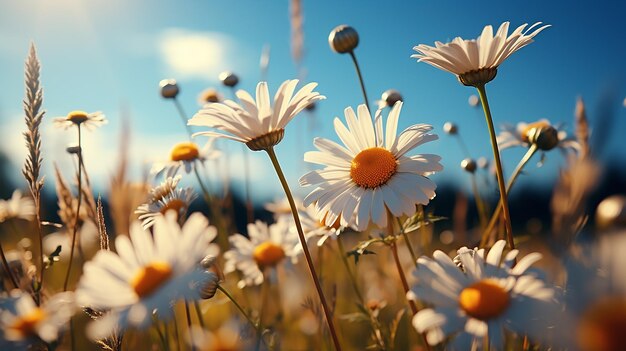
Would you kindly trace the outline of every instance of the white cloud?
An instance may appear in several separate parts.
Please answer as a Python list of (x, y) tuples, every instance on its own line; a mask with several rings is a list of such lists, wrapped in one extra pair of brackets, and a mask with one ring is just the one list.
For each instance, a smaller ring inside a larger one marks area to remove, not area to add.
[(158, 47), (164, 61), (168, 68), (176, 77), (186, 78), (202, 78), (211, 80), (215, 80), (220, 72), (226, 70), (232, 70), (232, 57), (234, 57), (235, 45), (234, 40), (223, 34), (212, 32), (204, 32), (172, 28), (164, 31), (158, 38)]

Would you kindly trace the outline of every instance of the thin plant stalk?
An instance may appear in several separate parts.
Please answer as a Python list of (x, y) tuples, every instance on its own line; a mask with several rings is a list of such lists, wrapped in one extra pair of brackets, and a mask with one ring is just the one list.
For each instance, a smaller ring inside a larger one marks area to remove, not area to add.
[(192, 327), (191, 312), (190, 314), (189, 302), (185, 299), (184, 303), (186, 319), (191, 346), (191, 350), (194, 351), (196, 350), (196, 346), (193, 339), (193, 334), (191, 331)]
[[(263, 327), (259, 318), (259, 322), (254, 322), (251, 317), (243, 308), (234, 298), (229, 292), (220, 285), (217, 285), (217, 289), (223, 293), (235, 306), (246, 319), (259, 335), (262, 335)], [(264, 339), (260, 338), (262, 343), (267, 346)]]
[(308, 247), (301, 224), (297, 208), (290, 189), (279, 163), (273, 147), (269, 147), (266, 151), (273, 165), (289, 202), (301, 245), (302, 245), (309, 271), (315, 285), (331, 336), (336, 350), (340, 351), (341, 347), (339, 341), (334, 325), (331, 312), (328, 305), (316, 272)]
[[(507, 183), (506, 190), (507, 194), (509, 192), (524, 168), (528, 162), (538, 150), (536, 144), (532, 144), (527, 151), (520, 161), (517, 165), (514, 171), (509, 179)], [(481, 240), (481, 246), (485, 245), (488, 240), (490, 234), (493, 230), (497, 221), (500, 216), (502, 208), (499, 202), (487, 226), (484, 231), (483, 236)]]
[(72, 236), (71, 246), (69, 259), (69, 263), (65, 278), (63, 287), (63, 291), (67, 291), (73, 262), (75, 246), (76, 246), (76, 239), (78, 228), (78, 223), (80, 216), (80, 211), (82, 199), (82, 169), (83, 161), (82, 150), (81, 129), (81, 125), (77, 123), (78, 139), (78, 166), (79, 166), (77, 175), (78, 179), (78, 190), (77, 207), (75, 213), (75, 218), (72, 230), (73, 231)]
[(172, 99), (180, 117), (183, 124), (184, 125), (189, 138), (191, 141), (191, 138), (192, 132), (190, 127), (187, 123), (187, 116), (180, 101), (175, 97)]
[(175, 314), (173, 320), (174, 334), (175, 342), (177, 351), (181, 351), (180, 341), (179, 328), (176, 316)]
[[(480, 224), (480, 228), (483, 229), (486, 227), (487, 221), (486, 214), (484, 206), (478, 187), (475, 173), (470, 174), (472, 187), (479, 217)], [(502, 208), (498, 204), (497, 209)], [(507, 191), (508, 194), (508, 188)]]
[[(396, 218), (398, 224), (401, 229), (401, 233), (405, 241), (407, 248), (416, 267), (417, 269), (417, 259), (418, 259), (412, 244), (404, 228), (400, 219), (401, 218)], [(426, 222), (425, 221), (425, 215), (421, 206), (422, 213), (424, 217), (423, 218), (423, 222)], [(420, 231), (422, 231), (422, 229), (421, 228), (425, 225), (422, 223), (421, 227), (420, 225)], [(424, 235), (423, 231), (421, 235)]]
[[(398, 253), (396, 242), (396, 237), (394, 232), (393, 223), (393, 219), (394, 217), (391, 212), (387, 208), (387, 232), (388, 236), (393, 238), (390, 245), (391, 249), (401, 282), (405, 293), (409, 293), (410, 289), (399, 258)], [(409, 304), (414, 316), (418, 311), (417, 306), (413, 300), (409, 300)]]
[(459, 133), (455, 134), (455, 138), (458, 142), (459, 145), (466, 157), (471, 157), (470, 154), (469, 150), (466, 145)]
[(218, 242), (221, 250), (227, 250), (229, 246), (228, 239), (228, 233), (227, 235), (228, 228), (226, 228), (223, 222), (223, 218), (217, 210), (215, 205), (208, 190), (205, 186), (203, 182), (197, 169), (197, 165), (194, 161), (193, 169), (197, 180), (201, 188), (202, 193), (205, 201), (212, 215), (212, 219), (216, 221), (216, 224), (218, 228)]
[(254, 210), (253, 205), (251, 200), (250, 171), (250, 164), (249, 157), (248, 153), (244, 144), (242, 144), (243, 157), (244, 169), (244, 186), (246, 206), (247, 223), (254, 223)]
[[(270, 282), (266, 273), (265, 269), (263, 269), (262, 274), (264, 279), (261, 288), (261, 305), (259, 309), (259, 320), (258, 324), (262, 326), (263, 318), (265, 314), (265, 308), (267, 304), (268, 300), (269, 293), (270, 287)], [(260, 346), (263, 337), (261, 328), (257, 328), (257, 338), (255, 346), (255, 350), (258, 351), (260, 350)]]
[(4, 266), (8, 276), (9, 276), (12, 283), (16, 289), (19, 289), (19, 285), (16, 278), (13, 273), (7, 260), (1, 242), (0, 243), (0, 253), (3, 265)]
[(484, 112), (486, 121), (488, 127), (497, 175), (497, 180), (499, 188), (500, 198), (505, 225), (506, 237), (510, 249), (515, 249), (515, 244), (513, 239), (513, 235), (506, 190), (504, 180), (503, 170), (500, 158), (500, 155), (497, 142), (495, 130), (484, 84), (475, 86), (477, 87)]
[(386, 349), (385, 348), (385, 344), (381, 337), (380, 333), (381, 327), (376, 317), (372, 313), (370, 309), (365, 306), (365, 301), (360, 291), (355, 275), (350, 268), (347, 258), (346, 251), (344, 246), (340, 235), (338, 235), (337, 240), (338, 248), (340, 252), (339, 253), (345, 268), (348, 273), (350, 279), (349, 279), (356, 294), (360, 304), (365, 307), (368, 312), (370, 319), (372, 329), (377, 343), (382, 350)]
[(194, 301), (193, 304), (194, 304), (194, 308), (198, 318), (199, 323), (202, 328), (203, 329), (207, 328), (206, 327), (200, 305), (198, 301)]
[(349, 53), (351, 57), (355, 67), (359, 80), (360, 85), (364, 99), (364, 101), (369, 111), (369, 105), (365, 87), (360, 68), (358, 62), (354, 53), (354, 51), (350, 51)]

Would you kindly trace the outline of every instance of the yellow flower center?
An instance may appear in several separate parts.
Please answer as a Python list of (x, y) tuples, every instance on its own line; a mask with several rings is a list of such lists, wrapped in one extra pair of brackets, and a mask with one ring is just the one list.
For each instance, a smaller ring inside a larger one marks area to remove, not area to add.
[(182, 209), (186, 207), (186, 203), (183, 201), (179, 199), (173, 199), (169, 201), (160, 209), (160, 213), (163, 214), (170, 210), (174, 210), (176, 213), (178, 215)]
[(24, 337), (35, 333), (35, 327), (42, 321), (46, 318), (46, 312), (40, 308), (36, 308), (28, 313), (22, 316), (18, 316), (11, 326), (8, 327), (17, 332)]
[(377, 147), (373, 147), (362, 151), (354, 157), (351, 163), (350, 175), (353, 181), (358, 185), (365, 188), (375, 188), (384, 184), (395, 174), (397, 167), (397, 161), (391, 152), (383, 148)]
[(492, 280), (486, 279), (475, 283), (462, 290), (459, 296), (459, 303), (461, 308), (470, 316), (482, 320), (486, 320), (500, 315), (505, 311), (509, 304), (509, 295), (503, 288)]
[(195, 143), (189, 142), (183, 142), (175, 145), (171, 151), (170, 157), (172, 161), (190, 161), (199, 158), (199, 150)]
[(270, 242), (263, 242), (254, 248), (253, 253), (253, 257), (257, 264), (262, 267), (269, 266), (274, 266), (279, 262), (285, 257), (285, 253), (283, 249), (278, 245), (274, 243)]
[(521, 133), (521, 137), (523, 141), (528, 143), (529, 141), (529, 132), (533, 129), (538, 129), (550, 127), (549, 123), (545, 121), (539, 121), (531, 123), (530, 123), (523, 129)]
[(606, 298), (594, 304), (584, 313), (578, 326), (576, 335), (580, 349), (584, 351), (597, 351), (626, 350), (626, 337), (624, 333), (626, 330), (626, 300), (623, 298)]
[(155, 261), (144, 267), (139, 270), (132, 279), (130, 283), (137, 295), (142, 298), (151, 294), (164, 283), (169, 279), (172, 274), (172, 269), (168, 263), (160, 261)]
[(76, 124), (80, 124), (88, 120), (88, 113), (83, 111), (78, 110), (70, 112), (65, 119)]

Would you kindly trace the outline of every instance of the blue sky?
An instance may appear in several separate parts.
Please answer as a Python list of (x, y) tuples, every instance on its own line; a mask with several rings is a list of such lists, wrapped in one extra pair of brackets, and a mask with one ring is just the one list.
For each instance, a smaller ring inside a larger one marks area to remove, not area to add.
[[(349, 24), (358, 30), (361, 41), (356, 53), (361, 65), (371, 105), (385, 89), (394, 88), (402, 92), (405, 102), (400, 122), (403, 127), (416, 123), (432, 123), (442, 138), (419, 151), (443, 155), (444, 172), (434, 177), (435, 181), (454, 180), (468, 188), (469, 182), (457, 167), (463, 155), (456, 142), (440, 130), (445, 121), (456, 121), (473, 156), (491, 155), (482, 111), (471, 108), (466, 101), (474, 91), (459, 84), (453, 76), (410, 58), (413, 46), (421, 43), (432, 44), (435, 40), (446, 41), (457, 36), (476, 38), (487, 23), (496, 26), (507, 20), (514, 26), (540, 21), (553, 25), (536, 37), (536, 42), (516, 53), (500, 67), (497, 79), (487, 86), (496, 124), (548, 118), (567, 125), (570, 132), (576, 96), (584, 97), (593, 123), (594, 113), (606, 96), (614, 96), (612, 109), (618, 121), (612, 130), (624, 130), (626, 109), (621, 105), (626, 92), (624, 61), (626, 57), (623, 39), (626, 23), (623, 19), (626, 5), (615, 1), (525, 2), (479, 1), (402, 1), (390, 3), (375, 1), (303, 1), (305, 56), (299, 69), (290, 55), (289, 1), (224, 1), (22, 0), (2, 3), (0, 14), (0, 69), (3, 82), (0, 97), (1, 148), (19, 166), (25, 151), (17, 130), (23, 130), (21, 104), (23, 97), (23, 63), (31, 39), (36, 43), (42, 64), (42, 80), (45, 90), (44, 155), (49, 173), (52, 160), (67, 164), (68, 157), (60, 151), (75, 135), (50, 129), (52, 117), (66, 114), (70, 110), (104, 111), (111, 123), (86, 137), (87, 168), (104, 188), (115, 164), (115, 150), (121, 125), (120, 110), (128, 110), (133, 136), (134, 177), (138, 177), (148, 161), (166, 157), (172, 144), (185, 139), (184, 129), (172, 104), (158, 96), (158, 81), (164, 78), (176, 78), (181, 86), (181, 101), (189, 115), (197, 110), (196, 95), (206, 87), (219, 87), (218, 72), (228, 69), (239, 73), (241, 89), (252, 90), (260, 78), (259, 57), (264, 44), (272, 48), (268, 79), (272, 93), (283, 80), (304, 76), (304, 80), (319, 82), (318, 90), (328, 98), (319, 104), (312, 129), (305, 114), (288, 127), (286, 140), (277, 148), (293, 187), (297, 189), (297, 179), (308, 168), (300, 161), (304, 152), (313, 149), (312, 138), (316, 135), (335, 139), (331, 121), (336, 116), (343, 117), (343, 108), (363, 103), (356, 76), (349, 57), (330, 51), (327, 40), (330, 30), (340, 24)], [(253, 154), (254, 196), (259, 199), (271, 197), (280, 191), (264, 154)], [(544, 168), (528, 170), (535, 180), (553, 180), (562, 157), (553, 152)], [(241, 174), (239, 145), (229, 144), (234, 175)], [(511, 170), (524, 151), (506, 150), (503, 155), (506, 169)], [(611, 139), (607, 155), (624, 160), (616, 137)]]

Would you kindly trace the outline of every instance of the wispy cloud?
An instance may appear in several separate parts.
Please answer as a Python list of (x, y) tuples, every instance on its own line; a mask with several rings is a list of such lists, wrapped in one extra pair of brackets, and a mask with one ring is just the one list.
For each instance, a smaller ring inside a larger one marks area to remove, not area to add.
[(232, 61), (235, 56), (236, 47), (234, 39), (221, 33), (211, 32), (192, 31), (185, 29), (171, 28), (162, 32), (158, 39), (158, 48), (166, 65), (169, 73), (181, 78), (194, 78), (212, 80), (216, 80), (219, 73), (224, 70), (232, 70), (234, 67)]

